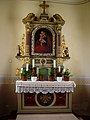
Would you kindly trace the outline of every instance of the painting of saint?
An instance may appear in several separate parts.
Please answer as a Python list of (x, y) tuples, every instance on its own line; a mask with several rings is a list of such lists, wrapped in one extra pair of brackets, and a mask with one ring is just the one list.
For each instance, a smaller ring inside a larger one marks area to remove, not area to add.
[(50, 32), (51, 31), (45, 28), (40, 28), (40, 29), (36, 31), (35, 35), (34, 48), (34, 53), (52, 53), (52, 33)]

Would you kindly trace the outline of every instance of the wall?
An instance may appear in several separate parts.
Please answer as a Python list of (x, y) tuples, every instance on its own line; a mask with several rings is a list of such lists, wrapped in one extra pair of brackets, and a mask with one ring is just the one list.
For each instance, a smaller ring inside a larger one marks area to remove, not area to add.
[[(41, 14), (41, 9), (38, 4), (42, 3), (38, 1), (18, 0), (20, 1), (15, 0), (11, 1), (12, 0), (0, 0), (0, 57), (0, 90), (1, 94), (4, 90), (4, 96), (2, 93), (2, 98), (1, 96), (2, 102), (0, 104), (1, 110), (1, 114), (7, 113), (8, 109), (11, 110), (17, 109), (17, 104), (15, 90), (15, 69), (21, 65), (19, 61), (15, 58), (15, 56), (17, 52), (17, 45), (21, 43), (22, 35), (25, 31), (25, 27), (23, 23), (22, 24), (22, 20), (28, 13), (32, 12), (36, 14), (37, 16)], [(71, 5), (48, 2), (49, 6), (50, 6), (47, 10), (48, 14), (51, 16), (57, 13), (61, 15), (65, 21), (65, 25), (63, 27), (62, 32), (65, 36), (66, 43), (69, 48), (71, 59), (67, 61), (64, 63), (65, 67), (69, 67), (73, 76), (72, 79), (76, 80), (76, 81), (79, 86), (78, 88), (78, 85), (75, 92), (73, 98), (78, 97), (78, 99), (77, 100), (73, 99), (73, 106), (77, 109), (80, 102), (82, 98), (81, 92), (86, 91), (86, 97), (89, 98), (90, 89), (88, 87), (84, 87), (90, 84), (90, 70), (89, 72), (90, 64), (89, 65), (90, 57), (90, 53), (89, 55), (90, 47), (89, 48), (90, 40), (89, 42), (90, 34), (89, 35), (90, 28), (90, 17), (89, 13), (90, 7), (90, 2), (85, 4), (77, 5)], [(12, 92), (13, 96), (7, 93), (11, 91)], [(7, 98), (9, 102), (11, 100), (11, 102), (11, 103), (6, 101)], [(5, 99), (5, 97), (6, 93), (8, 95)], [(82, 85), (78, 83), (83, 83), (83, 85)], [(6, 110), (6, 112), (2, 109), (2, 108)], [(12, 100), (14, 98), (15, 98), (13, 101)]]
[[(88, 64), (90, 60), (89, 47), (90, 40), (89, 42), (90, 34), (89, 35), (90, 26), (90, 17), (89, 12), (90, 6), (90, 2), (85, 4), (79, 5), (70, 5), (54, 3), (48, 2), (49, 6), (50, 6), (47, 11), (50, 16), (54, 15), (55, 13), (59, 13), (63, 18), (65, 20), (65, 24), (63, 27), (62, 32), (65, 36), (66, 43), (69, 48), (69, 50), (71, 58), (70, 60), (65, 62), (65, 66), (69, 67), (72, 73), (73, 77), (81, 77), (85, 78), (90, 77), (89, 72), (90, 65)], [(15, 57), (17, 50), (17, 45), (20, 44), (23, 32), (24, 34), (25, 32), (25, 27), (23, 23), (22, 24), (22, 20), (28, 13), (32, 12), (36, 14), (37, 16), (41, 13), (41, 9), (39, 6), (40, 2), (35, 1), (21, 0), (17, 2), (17, 0), (13, 1), (7, 0), (1, 0), (0, 3), (0, 17), (1, 15), (0, 24), (0, 54), (2, 57), (2, 59), (0, 61), (1, 66), (0, 69), (0, 76), (3, 75), (15, 76), (15, 70), (18, 66), (19, 62)]]

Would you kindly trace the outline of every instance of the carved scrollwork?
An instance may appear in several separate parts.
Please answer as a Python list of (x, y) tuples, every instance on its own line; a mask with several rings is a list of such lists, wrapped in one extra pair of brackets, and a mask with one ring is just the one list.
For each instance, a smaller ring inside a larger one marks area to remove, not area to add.
[(61, 24), (58, 24), (56, 27), (56, 31), (61, 32), (62, 27)]
[(22, 21), (25, 25), (27, 33), (28, 32), (30, 32), (31, 31), (33, 27), (32, 22), (37, 20), (37, 18), (34, 13), (29, 13)]
[(29, 21), (29, 23), (33, 21), (35, 18), (35, 14), (34, 13), (30, 13), (21, 21), (25, 24), (28, 23)]
[(23, 34), (22, 41), (22, 42), (20, 46), (21, 57), (22, 56), (26, 55), (25, 54), (25, 47), (26, 45), (25, 34)]
[(65, 22), (59, 14), (57, 14), (53, 15), (53, 16), (58, 24), (61, 24), (63, 26)]

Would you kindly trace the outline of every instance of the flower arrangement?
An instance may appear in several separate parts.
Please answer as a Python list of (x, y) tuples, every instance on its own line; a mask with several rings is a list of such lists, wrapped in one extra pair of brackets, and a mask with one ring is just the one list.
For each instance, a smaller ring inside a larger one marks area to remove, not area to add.
[(54, 76), (55, 72), (54, 74), (54, 69), (52, 67), (49, 74), (51, 74), (48, 76)]
[(27, 72), (25, 68), (21, 68), (21, 79), (23, 80), (27, 80)]
[(69, 81), (69, 77), (71, 76), (70, 70), (67, 68), (63, 70), (63, 73), (62, 73), (65, 81)]
[(54, 68), (51, 68), (49, 74), (49, 79), (50, 81), (54, 81), (55, 79), (55, 73)]
[(30, 69), (26, 70), (26, 67), (20, 67), (22, 68), (17, 68), (16, 71), (16, 77), (17, 75), (19, 79), (24, 80), (30, 79), (31, 73)]
[(69, 77), (70, 77), (70, 72), (68, 68), (67, 69), (63, 71), (63, 75)]
[(39, 79), (40, 81), (44, 81), (45, 71), (43, 69), (39, 71)]
[(43, 69), (39, 71), (39, 76), (44, 76), (45, 74), (44, 70)]

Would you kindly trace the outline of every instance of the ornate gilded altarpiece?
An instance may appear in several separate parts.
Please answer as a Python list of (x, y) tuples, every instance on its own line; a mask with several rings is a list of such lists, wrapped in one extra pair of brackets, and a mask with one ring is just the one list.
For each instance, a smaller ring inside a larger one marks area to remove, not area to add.
[[(40, 16), (36, 16), (34, 13), (30, 13), (21, 21), (25, 24), (26, 32), (23, 36), (21, 45), (18, 45), (18, 50), (19, 50), (16, 57), (22, 61), (22, 65), (26, 63), (29, 63), (30, 66), (34, 68), (35, 66), (37, 75), (39, 74), (40, 69), (46, 69), (50, 70), (51, 67), (56, 67), (60, 66), (62, 67), (65, 60), (69, 59), (68, 47), (65, 44), (64, 34), (63, 36), (62, 33), (62, 27), (65, 23), (65, 22), (62, 17), (58, 14), (54, 14), (54, 15), (50, 17), (46, 12), (46, 8), (50, 7), (48, 6), (44, 0), (43, 3), (39, 5), (42, 9), (42, 14), (41, 12)], [(69, 93), (58, 93), (48, 94), (43, 96), (41, 93), (37, 95), (34, 93), (31, 94), (29, 93), (25, 94), (21, 94), (21, 96), (18, 96), (19, 106), (19, 112), (22, 111), (27, 112), (25, 111), (33, 113), (32, 109), (36, 110), (33, 108), (37, 108), (37, 112), (35, 111), (36, 113), (40, 112), (44, 111), (42, 112), (49, 111), (46, 109), (52, 109), (52, 107), (54, 107), (56, 112), (57, 112), (57, 108), (59, 109), (59, 113), (61, 111), (65, 112), (63, 110), (65, 107), (65, 110), (69, 109), (70, 112), (70, 106), (68, 101), (70, 101), (70, 98)], [(43, 78), (46, 80), (49, 80), (48, 76)], [(47, 100), (46, 103), (45, 102), (44, 104), (45, 100)], [(34, 59), (34, 64), (33, 62)], [(41, 109), (40, 107), (41, 105)], [(44, 109), (45, 107), (45, 110)]]
[(39, 5), (42, 9), (42, 14), (41, 12), (40, 16), (36, 16), (34, 13), (30, 13), (21, 21), (25, 24), (26, 32), (23, 36), (21, 45), (18, 45), (19, 52), (18, 52), (16, 57), (19, 58), (21, 58), (22, 62), (30, 62), (28, 63), (32, 64), (32, 60), (34, 57), (35, 61), (35, 65), (37, 68), (37, 64), (38, 62), (39, 66), (41, 65), (40, 61), (43, 59), (44, 59), (46, 64), (50, 63), (50, 59), (53, 63), (52, 59), (53, 60), (57, 60), (56, 61), (57, 66), (62, 65), (65, 60), (70, 58), (69, 55), (68, 48), (65, 44), (64, 34), (63, 36), (62, 33), (62, 27), (65, 23), (65, 22), (62, 17), (58, 14), (54, 14), (54, 15), (50, 17), (46, 12), (46, 8), (50, 7), (48, 6), (44, 0), (43, 3)]

